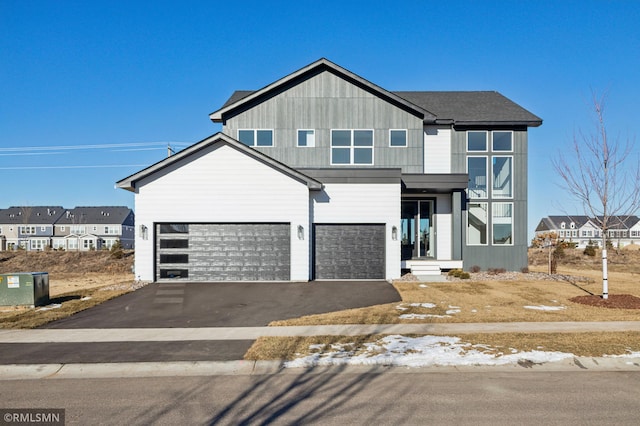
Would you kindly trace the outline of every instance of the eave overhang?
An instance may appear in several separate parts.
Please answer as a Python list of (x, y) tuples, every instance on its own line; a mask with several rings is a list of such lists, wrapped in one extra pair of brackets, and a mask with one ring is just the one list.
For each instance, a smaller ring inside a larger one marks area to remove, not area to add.
[(462, 191), (468, 188), (468, 174), (402, 174), (403, 192), (416, 193), (450, 193), (456, 191)]

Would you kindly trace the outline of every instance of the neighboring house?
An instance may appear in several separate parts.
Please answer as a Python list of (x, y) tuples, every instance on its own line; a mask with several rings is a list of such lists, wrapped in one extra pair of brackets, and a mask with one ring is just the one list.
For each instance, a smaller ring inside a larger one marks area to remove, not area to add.
[(49, 246), (53, 235), (55, 221), (64, 213), (64, 208), (60, 206), (14, 206), (0, 210), (0, 249), (5, 250), (14, 250), (19, 248), (36, 251), (43, 250)]
[(109, 249), (119, 240), (124, 248), (131, 250), (134, 246), (134, 234), (135, 228), (133, 211), (126, 207), (79, 207), (69, 210), (60, 206), (50, 207), (39, 207), (24, 206), (0, 209), (0, 250), (14, 250), (19, 248), (36, 251), (50, 247), (54, 249), (76, 250)]
[(183, 279), (195, 281), (241, 280), (396, 279), (404, 268), (417, 274), (438, 273), (442, 270), (473, 267), (519, 270), (527, 266), (527, 128), (541, 125), (541, 119), (496, 92), (390, 92), (323, 58), (257, 91), (237, 92), (209, 118), (223, 125), (223, 131), (116, 183), (119, 187), (135, 192), (136, 226), (136, 270), (141, 280)]
[[(575, 243), (577, 248), (584, 248), (590, 243), (597, 246), (601, 246), (602, 233), (599, 225), (603, 217), (591, 218), (584, 216), (549, 216), (541, 220), (535, 230), (535, 234), (539, 235), (551, 232), (555, 232), (560, 240)], [(611, 216), (609, 220), (607, 233), (608, 238), (615, 247), (623, 247), (630, 244), (640, 244), (640, 219), (635, 216)]]
[(134, 246), (134, 232), (135, 228), (133, 211), (127, 207), (115, 206), (103, 206), (101, 207), (78, 207), (65, 211), (55, 225), (55, 235), (52, 239), (52, 245), (53, 249), (76, 250), (83, 251), (103, 248), (109, 249), (119, 240), (123, 248), (131, 250)]

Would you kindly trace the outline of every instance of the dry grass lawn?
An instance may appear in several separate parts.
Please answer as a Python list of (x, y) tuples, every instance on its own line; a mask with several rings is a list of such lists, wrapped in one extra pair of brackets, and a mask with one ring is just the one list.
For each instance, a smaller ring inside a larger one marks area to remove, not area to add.
[(44, 308), (0, 306), (0, 328), (34, 328), (52, 321), (70, 316), (76, 313), (133, 290), (140, 286), (135, 281), (131, 269), (133, 261), (133, 252), (128, 252), (121, 258), (114, 258), (108, 251), (77, 252), (29, 252), (20, 251), (16, 252), (0, 252), (0, 273), (43, 271), (49, 273), (49, 287), (50, 305)]
[[(565, 259), (560, 261), (557, 272), (571, 277), (565, 281), (529, 280), (532, 275), (506, 274), (516, 278), (510, 280), (454, 281), (439, 283), (424, 283), (408, 281), (397, 281), (393, 284), (400, 294), (403, 302), (342, 311), (273, 322), (272, 326), (338, 324), (509, 322), (586, 321), (640, 321), (640, 309), (609, 309), (573, 303), (569, 299), (578, 296), (602, 293), (601, 258), (584, 256), (579, 250), (567, 250)], [(618, 332), (614, 333), (537, 333), (533, 334), (511, 333), (458, 335), (464, 342), (489, 346), (491, 351), (503, 348), (514, 348), (520, 351), (538, 350), (567, 352), (580, 356), (614, 355), (640, 351), (640, 333)], [(311, 344), (352, 343), (356, 349), (364, 343), (377, 341), (381, 336), (325, 336), (290, 338), (266, 337), (258, 339), (245, 356), (246, 359), (293, 359), (301, 355), (309, 355)], [(630, 294), (640, 298), (640, 252), (629, 250), (611, 251), (609, 258), (609, 294)], [(530, 250), (530, 271), (547, 273), (547, 252), (540, 250)], [(406, 315), (412, 315), (412, 319), (402, 319)], [(524, 308), (537, 306), (540, 310)]]

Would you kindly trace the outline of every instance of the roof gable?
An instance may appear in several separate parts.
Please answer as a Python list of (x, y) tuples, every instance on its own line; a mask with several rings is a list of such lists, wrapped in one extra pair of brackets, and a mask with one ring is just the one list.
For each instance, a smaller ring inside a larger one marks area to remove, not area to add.
[(268, 156), (222, 133), (217, 133), (175, 154), (136, 173), (117, 182), (116, 185), (121, 188), (134, 192), (136, 191), (136, 186), (139, 181), (152, 177), (157, 174), (180, 161), (187, 159), (205, 149), (217, 144), (225, 144), (248, 156), (269, 166), (290, 177), (303, 183), (311, 190), (322, 190), (322, 183), (284, 164), (279, 162)]
[(361, 88), (394, 105), (421, 118), (426, 122), (435, 122), (435, 115), (420, 106), (416, 105), (401, 97), (380, 87), (324, 58), (323, 58), (256, 91), (236, 91), (222, 108), (210, 114), (210, 119), (214, 122), (224, 122), (228, 118), (247, 110), (296, 85), (323, 72), (329, 72)]

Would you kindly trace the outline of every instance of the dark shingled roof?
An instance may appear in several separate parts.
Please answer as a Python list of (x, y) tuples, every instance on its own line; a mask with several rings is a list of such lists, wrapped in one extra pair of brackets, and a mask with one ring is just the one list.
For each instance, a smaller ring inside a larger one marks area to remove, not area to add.
[(541, 119), (496, 91), (402, 91), (393, 93), (420, 107), (436, 115), (438, 120), (451, 120), (456, 124), (462, 125), (467, 124), (512, 124), (517, 123), (530, 126), (538, 126), (542, 123)]
[(59, 206), (12, 206), (7, 209), (0, 210), (0, 223), (5, 224), (32, 225), (52, 225), (65, 211), (63, 207)]
[[(401, 91), (392, 93), (421, 108), (433, 113), (440, 122), (450, 121), (458, 125), (522, 125), (535, 127), (541, 125), (542, 119), (533, 114), (496, 91)], [(233, 104), (254, 93), (255, 91), (240, 90), (234, 92), (225, 103), (222, 108)]]
[(134, 226), (134, 215), (130, 208), (122, 206), (92, 206), (90, 207), (78, 207), (71, 209), (65, 210), (63, 214), (56, 223), (64, 225), (81, 224), (92, 224), (99, 225), (116, 224)]

